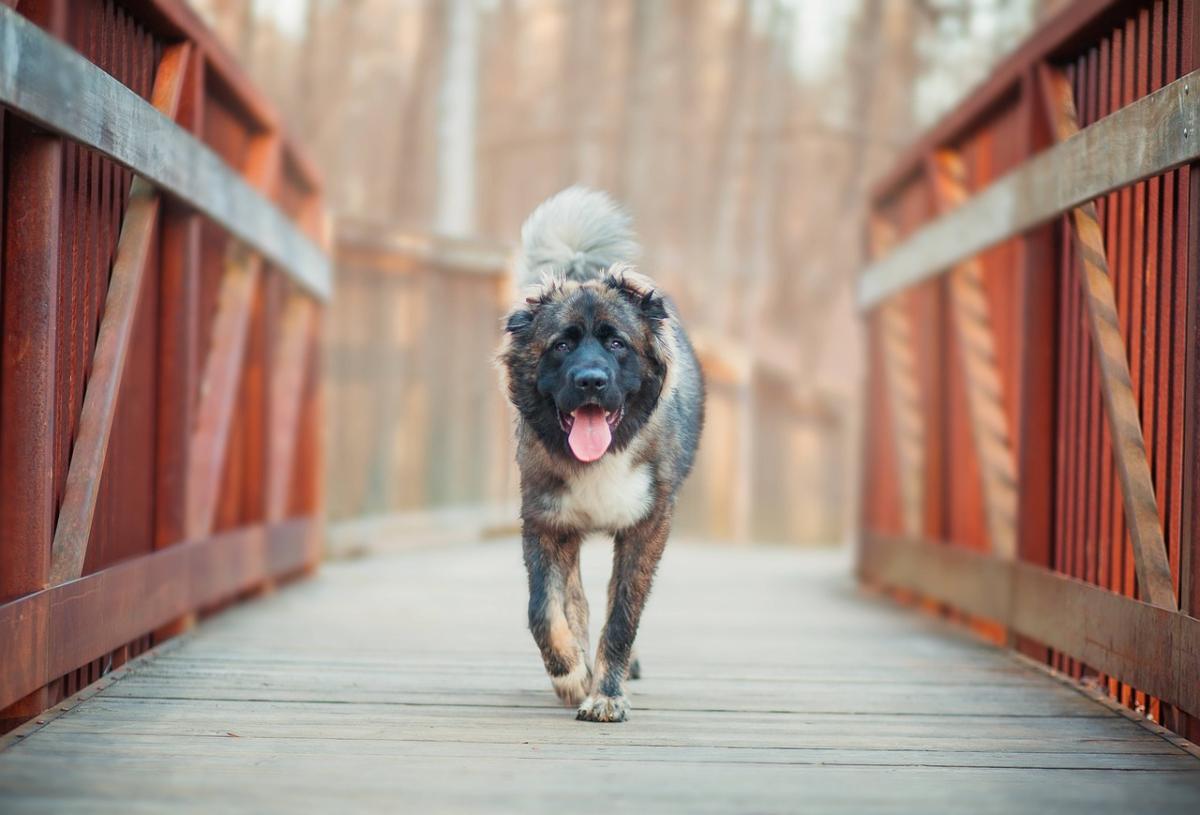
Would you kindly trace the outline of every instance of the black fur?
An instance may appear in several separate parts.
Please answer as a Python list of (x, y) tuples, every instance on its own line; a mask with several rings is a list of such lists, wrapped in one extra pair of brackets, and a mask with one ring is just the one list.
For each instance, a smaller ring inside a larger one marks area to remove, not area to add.
[[(503, 360), (509, 369), (509, 394), (525, 425), (537, 435), (548, 451), (568, 460), (574, 460), (559, 418), (583, 404), (580, 394), (572, 389), (569, 377), (582, 363), (602, 366), (613, 378), (614, 384), (598, 402), (606, 411), (623, 410), (623, 418), (613, 431), (612, 451), (619, 452), (629, 444), (657, 406), (666, 375), (666, 364), (656, 346), (644, 342), (645, 332), (665, 330), (655, 324), (666, 318), (662, 297), (637, 295), (604, 302), (607, 307), (600, 313), (600, 292), (583, 288), (573, 296), (560, 301), (550, 300), (512, 312), (507, 321), (507, 330), (512, 336), (510, 348)], [(615, 350), (609, 343), (619, 340), (625, 347)], [(608, 287), (620, 290), (610, 276), (606, 281)], [(570, 347), (565, 352), (555, 347), (562, 341)]]
[[(578, 719), (621, 722), (628, 712), (623, 682), (642, 670), (632, 651), (644, 606), (670, 531), (676, 493), (693, 465), (703, 423), (704, 391), (699, 365), (673, 305), (645, 278), (620, 265), (606, 264), (635, 248), (626, 217), (602, 194), (573, 189), (547, 202), (526, 222), (524, 269), (545, 274), (542, 284), (506, 319), (507, 342), (499, 358), (507, 374), (509, 397), (519, 413), (517, 458), (521, 473), (523, 548), (529, 583), (529, 625), (559, 697), (578, 706)], [(613, 534), (615, 552), (606, 616), (593, 667), (588, 644), (588, 608), (579, 573), (579, 546), (584, 536), (597, 530)], [(593, 463), (577, 459), (568, 442), (572, 411), (592, 403), (604, 409), (612, 440), (603, 455)]]

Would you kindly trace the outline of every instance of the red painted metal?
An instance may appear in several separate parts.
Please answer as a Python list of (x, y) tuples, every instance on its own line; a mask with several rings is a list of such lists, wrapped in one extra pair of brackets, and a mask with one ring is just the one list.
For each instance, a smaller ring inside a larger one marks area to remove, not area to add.
[[(209, 353), (216, 301), (230, 240), (223, 230), (175, 201), (164, 201), (147, 252), (120, 381), (89, 530), (81, 580), (50, 587), (50, 546), (80, 428), (84, 393), (96, 367), (96, 341), (134, 173), (89, 149), (28, 125), (15, 111), (0, 111), (0, 258), (0, 330), (0, 600), (0, 612), (39, 607), (37, 598), (84, 592), (95, 607), (129, 613), (119, 630), (72, 614), (32, 615), (19, 621), (19, 638), (0, 663), (0, 731), (29, 717), (180, 628), (211, 596), (165, 605), (107, 574), (159, 576), (167, 587), (189, 578), (176, 570), (202, 570), (196, 579), (246, 590), (313, 564), (316, 553), (310, 538), (257, 532), (266, 515), (262, 478), (270, 444), (266, 421), (244, 422), (230, 443), (227, 470), (218, 490), (237, 509), (220, 528), (233, 534), (212, 545), (189, 544), (187, 556), (170, 554), (185, 538), (187, 476), (202, 373)], [(175, 121), (207, 143), (232, 167), (246, 168), (255, 139), (277, 144), (284, 180), (270, 196), (313, 236), (321, 189), (311, 162), (281, 128), (279, 118), (183, 0), (20, 0), (15, 9), (55, 35), (149, 101), (166, 44), (191, 43)], [(270, 304), (293, 285), (268, 266), (252, 296), (268, 308), (256, 323), (245, 369), (226, 378), (229, 398), (257, 415), (269, 409), (268, 384), (279, 342)], [(320, 513), (315, 433), (291, 458), (293, 471), (281, 475), (311, 497), (273, 518), (281, 530)], [(268, 540), (271, 558), (254, 560)], [(241, 540), (250, 548), (234, 557)]]
[[(1071, 228), (1066, 219), (1009, 241), (981, 255), (1003, 393), (1018, 460), (1020, 504), (1019, 558), (1131, 597), (1138, 597), (1133, 557), (1102, 399), (1097, 359), (1091, 344)], [(1171, 568), (1182, 609), (1195, 617), (1200, 608), (1200, 394), (1200, 262), (1194, 248), (1200, 240), (1200, 219), (1190, 202), (1200, 195), (1200, 173), (1189, 165), (1114, 192), (1096, 201)], [(1195, 69), (1200, 57), (1200, 0), (1146, 0), (1130, 3), (1077, 0), (1042, 28), (956, 109), (915, 145), (875, 189), (872, 211), (904, 235), (935, 216), (923, 167), (938, 149), (956, 149), (968, 164), (971, 188), (977, 191), (1051, 142), (1032, 78), (1043, 64), (1063, 70), (1072, 88), (1083, 128)], [(927, 537), (971, 550), (988, 548), (979, 478), (953, 336), (931, 328), (945, 320), (929, 305), (915, 307), (914, 320), (926, 327), (915, 345), (919, 374), (926, 396), (926, 447), (932, 461), (926, 470)], [(862, 515), (866, 534), (898, 532), (890, 423), (873, 416), (868, 422)], [(1195, 721), (1140, 691), (1031, 640), (1018, 647), (1079, 679), (1094, 678), (1118, 700), (1195, 739), (1200, 733)], [(868, 391), (874, 405), (883, 399), (881, 358), (871, 345)], [(907, 296), (918, 302), (935, 302), (945, 278), (926, 283)]]

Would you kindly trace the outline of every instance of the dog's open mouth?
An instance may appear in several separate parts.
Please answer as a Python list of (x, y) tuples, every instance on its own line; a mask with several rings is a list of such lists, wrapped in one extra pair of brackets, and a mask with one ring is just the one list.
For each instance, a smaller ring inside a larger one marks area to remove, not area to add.
[(568, 443), (573, 453), (579, 461), (590, 462), (597, 460), (606, 452), (612, 441), (612, 434), (624, 416), (624, 406), (612, 411), (606, 411), (599, 405), (592, 404), (582, 406), (568, 414), (558, 411), (559, 424), (568, 436)]

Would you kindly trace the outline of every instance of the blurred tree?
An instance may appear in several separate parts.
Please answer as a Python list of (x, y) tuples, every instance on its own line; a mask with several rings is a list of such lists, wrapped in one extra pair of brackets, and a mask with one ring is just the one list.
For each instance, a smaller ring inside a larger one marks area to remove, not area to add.
[(547, 195), (576, 181), (610, 189), (634, 209), (646, 247), (645, 265), (672, 290), (699, 333), (726, 338), (809, 389), (853, 398), (858, 363), (850, 285), (861, 258), (861, 215), (869, 184), (911, 137), (962, 94), (1042, 16), (1062, 0), (849, 0), (840, 4), (793, 0), (193, 0), (281, 107), (326, 170), (331, 203), (338, 217), (513, 240), (528, 209)]

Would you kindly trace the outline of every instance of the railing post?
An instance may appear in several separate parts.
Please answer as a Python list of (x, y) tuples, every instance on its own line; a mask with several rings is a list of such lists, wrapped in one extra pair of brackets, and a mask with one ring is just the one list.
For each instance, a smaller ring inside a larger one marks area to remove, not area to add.
[[(0, 428), (0, 603), (40, 590), (48, 586), (57, 494), (54, 451), (56, 388), (57, 313), (61, 226), (63, 140), (10, 115), (4, 117), (0, 145), (10, 157), (3, 176), (6, 190), (0, 205), (4, 233), (0, 293), (0, 410), (4, 422)], [(0, 711), (0, 733), (52, 705), (51, 688), (43, 687)], [(27, 4), (21, 11), (34, 22), (60, 37), (65, 27), (65, 4), (60, 0), (44, 0)], [(6, 651), (32, 661), (45, 656), (48, 620), (44, 616), (32, 630), (33, 641), (6, 643)]]
[[(1018, 523), (1017, 536), (1017, 560), (1050, 568), (1053, 543), (1054, 504), (1053, 499), (1056, 461), (1055, 418), (1057, 411), (1057, 325), (1059, 280), (1055, 270), (1057, 224), (1050, 224), (1026, 233), (1020, 240), (1018, 281), (1023, 332), (1020, 338), (1020, 377), (1017, 442)], [(1036, 75), (1032, 69), (1023, 75), (1020, 92), (1025, 143), (1023, 153), (1026, 158), (1052, 142), (1048, 124), (1040, 113)], [(1045, 661), (1049, 655), (1046, 647), (1018, 635), (1013, 643), (1020, 652), (1039, 661)]]
[[(1176, 212), (1188, 213), (1183, 246), (1177, 247), (1176, 257), (1184, 260), (1181, 269), (1171, 271), (1186, 274), (1187, 308), (1183, 346), (1186, 350), (1184, 413), (1182, 509), (1180, 531), (1179, 597), (1181, 610), (1192, 617), (1200, 617), (1200, 525), (1200, 212), (1200, 162), (1179, 169), (1179, 197)], [(1186, 74), (1200, 66), (1200, 3), (1193, 3), (1190, 14), (1181, 21), (1183, 28), (1182, 72)], [(1176, 729), (1193, 742), (1200, 742), (1200, 717), (1180, 713)], [(1199, 87), (1193, 89), (1193, 93), (1200, 93)]]
[[(201, 262), (201, 218), (193, 210), (168, 198), (163, 202), (160, 253), (160, 295), (158, 315), (159, 356), (158, 361), (158, 421), (156, 454), (155, 549), (162, 549), (182, 541), (185, 536), (189, 439), (198, 387), (199, 309)], [(190, 54), (176, 121), (195, 136), (204, 132), (205, 56), (198, 46)], [(195, 613), (190, 613), (155, 632), (155, 639), (165, 639), (181, 633), (194, 625)]]

